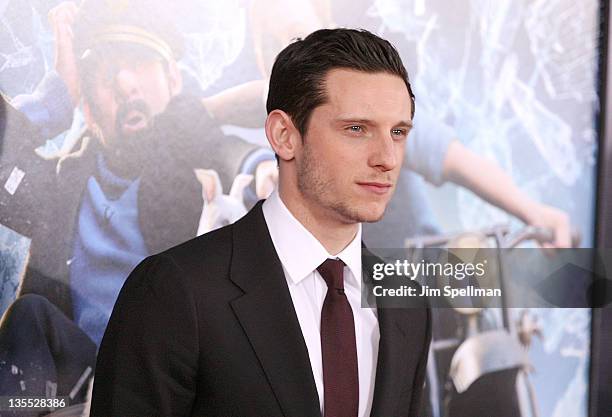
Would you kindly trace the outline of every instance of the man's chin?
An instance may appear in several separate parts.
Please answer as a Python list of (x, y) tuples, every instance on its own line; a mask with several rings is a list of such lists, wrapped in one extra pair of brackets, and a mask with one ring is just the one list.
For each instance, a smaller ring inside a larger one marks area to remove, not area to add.
[(356, 210), (355, 215), (356, 220), (361, 223), (374, 223), (379, 221), (383, 218), (386, 208), (386, 204), (382, 205), (370, 205)]
[(390, 198), (382, 198), (378, 200), (370, 202), (363, 211), (368, 219), (366, 222), (371, 222), (369, 223), (380, 221), (383, 217), (389, 204)]
[(371, 213), (364, 217), (362, 221), (360, 222), (365, 223), (375, 223), (379, 221), (383, 218), (384, 214), (384, 211), (379, 214), (375, 214)]

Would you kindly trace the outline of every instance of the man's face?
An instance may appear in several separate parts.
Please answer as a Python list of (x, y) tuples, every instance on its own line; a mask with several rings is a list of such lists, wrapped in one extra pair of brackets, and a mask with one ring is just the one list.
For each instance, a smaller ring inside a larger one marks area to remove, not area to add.
[(370, 222), (377, 221), (381, 218), (395, 188), (403, 159), (406, 139), (411, 126), (411, 102), (405, 83), (400, 77), (386, 73), (367, 73), (342, 69), (336, 69), (329, 72), (326, 78), (327, 103), (315, 108), (311, 115), (306, 134), (303, 138), (303, 145), (296, 153), (295, 159), (298, 191), (302, 197), (303, 203), (309, 206), (310, 210), (324, 216), (330, 216), (344, 223)]
[(110, 147), (119, 146), (129, 146), (128, 142), (131, 137), (149, 127), (153, 118), (164, 111), (171, 98), (177, 91), (176, 81), (170, 73), (168, 65), (154, 53), (129, 55), (125, 53), (117, 53), (109, 55), (93, 69), (90, 80), (89, 105), (93, 121), (101, 131), (105, 144)]

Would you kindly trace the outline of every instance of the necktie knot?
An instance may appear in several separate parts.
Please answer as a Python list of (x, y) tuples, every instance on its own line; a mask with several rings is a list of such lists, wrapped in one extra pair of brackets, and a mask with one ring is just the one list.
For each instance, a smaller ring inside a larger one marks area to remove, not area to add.
[(344, 262), (338, 259), (331, 259), (327, 258), (317, 269), (317, 270), (325, 281), (329, 289), (336, 289), (340, 293), (344, 293), (344, 286), (343, 271), (345, 266)]

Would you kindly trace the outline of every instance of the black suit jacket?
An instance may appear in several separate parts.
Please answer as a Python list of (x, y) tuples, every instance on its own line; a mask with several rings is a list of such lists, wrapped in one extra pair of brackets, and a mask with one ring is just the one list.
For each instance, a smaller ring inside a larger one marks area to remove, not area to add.
[[(263, 216), (260, 202), (244, 217), (233, 224), (197, 238), (143, 261), (128, 278), (117, 301), (99, 351), (90, 416), (95, 417), (128, 416), (316, 417), (321, 415), (317, 393), (306, 346), (286, 282), (281, 263), (276, 253)], [(380, 344), (371, 417), (417, 416), (423, 386), (430, 335), (430, 312), (423, 300), (422, 308), (398, 309), (379, 309)]]

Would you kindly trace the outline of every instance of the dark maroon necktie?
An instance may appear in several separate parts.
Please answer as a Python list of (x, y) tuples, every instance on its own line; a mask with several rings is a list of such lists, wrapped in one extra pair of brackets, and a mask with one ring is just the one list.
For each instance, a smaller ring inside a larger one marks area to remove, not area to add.
[(345, 294), (343, 276), (344, 263), (339, 260), (327, 259), (317, 269), (329, 287), (323, 305), (321, 315), (321, 340), (324, 388), (324, 417), (358, 417), (359, 394), (357, 357), (354, 321), (352, 310)]

